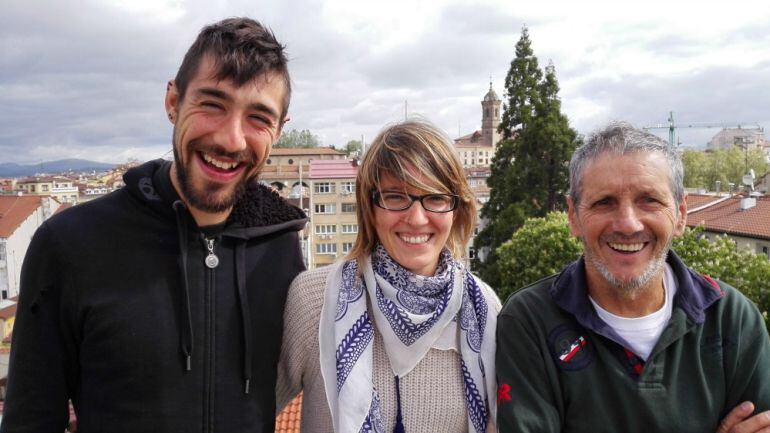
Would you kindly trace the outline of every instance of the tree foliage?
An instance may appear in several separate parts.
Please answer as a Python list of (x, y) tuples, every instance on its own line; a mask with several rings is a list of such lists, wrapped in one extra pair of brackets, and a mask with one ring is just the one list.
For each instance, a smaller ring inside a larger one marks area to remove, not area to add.
[(501, 268), (501, 284), (496, 292), (502, 300), (521, 287), (550, 275), (557, 273), (569, 263), (579, 258), (582, 253), (582, 243), (570, 234), (566, 213), (562, 212), (551, 212), (544, 217), (527, 219), (523, 226), (512, 235), (511, 239), (499, 247), (498, 251)]
[(770, 261), (767, 257), (737, 247), (736, 243), (726, 235), (718, 236), (712, 240), (707, 240), (703, 234), (703, 229), (699, 227), (694, 229), (687, 229), (685, 235), (674, 240), (672, 247), (687, 265), (699, 272), (721, 280), (735, 287), (756, 303), (762, 312), (769, 329), (768, 315), (770, 310)]
[[(549, 213), (545, 218), (530, 218), (513, 235), (510, 240), (501, 246), (498, 250), (502, 284), (497, 287), (497, 293), (503, 299), (515, 291), (538, 280), (558, 272), (582, 254), (582, 244), (578, 239), (571, 236), (568, 227), (566, 214), (562, 212)], [(698, 272), (723, 281), (737, 288), (755, 303), (763, 313), (769, 329), (768, 314), (770, 310), (770, 261), (767, 257), (738, 248), (735, 242), (727, 236), (718, 236), (712, 240), (705, 239), (702, 228), (687, 228), (683, 236), (673, 239), (672, 248), (688, 266)]]
[(347, 156), (350, 156), (355, 153), (360, 155), (360, 154), (362, 147), (362, 142), (359, 140), (351, 140), (346, 143), (346, 144), (342, 150), (343, 151), (345, 152)]
[(684, 185), (689, 188), (702, 188), (712, 191), (716, 189), (716, 181), (721, 182), (721, 191), (728, 191), (728, 183), (733, 183), (737, 186), (741, 184), (742, 177), (747, 173), (749, 169), (753, 169), (758, 177), (766, 173), (770, 168), (763, 151), (759, 149), (744, 150), (736, 146), (728, 150), (719, 150), (711, 152), (707, 152), (696, 150), (685, 150), (682, 155), (682, 159), (685, 170)]
[(566, 203), (564, 198), (568, 187), (568, 161), (580, 140), (575, 130), (570, 128), (568, 120), (561, 112), (561, 102), (558, 97), (559, 87), (554, 67), (551, 63), (542, 71), (532, 50), (527, 28), (523, 27), (520, 39), (516, 45), (516, 56), (512, 62), (505, 81), (506, 85), (504, 109), (500, 125), (503, 140), (498, 144), (491, 166), (491, 174), (487, 181), (490, 188), (490, 199), (483, 206), (481, 214), (489, 223), (475, 238), (474, 247), (479, 253), (473, 263), (473, 269), (492, 285), (500, 285), (500, 272), (497, 248), (511, 238), (511, 234), (522, 225), (527, 217), (541, 217), (552, 211), (565, 209)]
[(277, 148), (316, 148), (320, 146), (320, 141), (318, 137), (306, 129), (300, 131), (293, 128), (292, 130), (283, 132), (280, 138), (273, 146)]

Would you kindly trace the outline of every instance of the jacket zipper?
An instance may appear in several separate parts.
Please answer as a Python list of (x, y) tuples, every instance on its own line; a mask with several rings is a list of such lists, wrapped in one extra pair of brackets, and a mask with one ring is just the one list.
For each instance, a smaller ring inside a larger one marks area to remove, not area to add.
[(214, 408), (215, 396), (215, 388), (216, 384), (214, 379), (216, 370), (215, 361), (216, 348), (215, 333), (215, 313), (216, 309), (215, 290), (215, 268), (219, 265), (219, 260), (214, 251), (215, 243), (215, 238), (202, 238), (207, 254), (203, 262), (207, 268), (206, 271), (207, 282), (206, 287), (207, 306), (208, 310), (207, 319), (207, 374), (205, 380), (205, 388), (207, 391), (205, 398), (206, 418), (204, 425), (204, 432), (215, 432), (214, 420), (215, 406)]

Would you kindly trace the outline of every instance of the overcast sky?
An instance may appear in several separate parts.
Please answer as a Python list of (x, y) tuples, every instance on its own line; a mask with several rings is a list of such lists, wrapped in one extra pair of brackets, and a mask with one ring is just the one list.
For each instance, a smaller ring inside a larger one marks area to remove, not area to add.
[[(287, 129), (309, 129), (327, 145), (341, 146), (351, 139), (371, 140), (384, 124), (403, 119), (406, 100), (409, 114), (418, 114), (438, 124), (453, 138), (480, 128), (481, 114), (480, 101), (491, 83), (499, 95), (523, 25), (528, 25), (533, 48), (542, 66), (553, 61), (560, 84), (563, 109), (573, 127), (584, 135), (611, 119), (628, 120), (639, 127), (666, 122), (670, 110), (681, 124), (700, 122), (757, 124), (770, 129), (770, 6), (765, 2), (723, 1), (712, 7), (702, 2), (609, 1), (605, 2), (402, 0), (371, 2), (360, 0), (3, 0), (0, 28), (0, 162), (35, 163), (68, 157), (119, 163), (131, 158), (143, 160), (165, 156), (170, 149), (171, 126), (166, 119), (163, 104), (166, 81), (174, 75), (182, 57), (201, 27), (225, 17), (247, 15), (266, 23), (287, 47), (294, 90)], [(703, 145), (718, 129), (682, 129), (677, 132), (683, 145)]]

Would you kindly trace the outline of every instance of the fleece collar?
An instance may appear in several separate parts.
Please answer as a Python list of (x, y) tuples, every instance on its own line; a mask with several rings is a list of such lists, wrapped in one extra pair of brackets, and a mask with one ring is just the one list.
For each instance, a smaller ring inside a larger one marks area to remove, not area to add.
[[(223, 234), (241, 238), (253, 237), (291, 228), (297, 230), (302, 229), (307, 221), (303, 210), (289, 204), (271, 189), (255, 180), (248, 185), (245, 196), (237, 202), (228, 218)], [(173, 203), (181, 199), (170, 181), (171, 162), (161, 159), (147, 162), (126, 172), (124, 176), (126, 187), (135, 198), (143, 202), (165, 218), (174, 219)], [(197, 227), (190, 216), (189, 227)]]

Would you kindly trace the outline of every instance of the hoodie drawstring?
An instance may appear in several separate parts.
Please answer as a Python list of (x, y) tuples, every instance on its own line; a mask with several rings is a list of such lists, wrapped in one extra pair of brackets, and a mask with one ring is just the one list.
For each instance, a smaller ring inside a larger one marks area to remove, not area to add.
[(244, 342), (243, 362), (244, 388), (244, 393), (249, 394), (252, 369), (252, 351), (251, 347), (252, 337), (252, 330), (250, 312), (246, 288), (245, 254), (245, 240), (239, 240), (236, 245), (235, 250), (235, 268), (237, 289), (242, 319)]
[[(181, 309), (183, 318), (180, 327), (181, 339), (180, 343), (182, 352), (185, 357), (185, 371), (191, 371), (191, 358), (193, 350), (193, 331), (190, 306), (189, 283), (187, 270), (188, 264), (188, 249), (187, 222), (185, 212), (185, 205), (178, 199), (172, 204), (176, 215), (180, 252), (179, 261), (179, 270), (181, 275), (182, 289)], [(250, 389), (250, 381), (252, 374), (252, 331), (250, 311), (246, 287), (245, 259), (246, 255), (246, 241), (242, 239), (236, 241), (235, 252), (235, 269), (238, 298), (242, 320), (244, 343), (243, 361), (244, 393), (249, 395)]]
[(182, 320), (180, 323), (180, 342), (181, 350), (185, 358), (185, 367), (186, 371), (191, 371), (191, 358), (193, 350), (193, 330), (191, 317), (189, 293), (189, 283), (187, 269), (188, 248), (187, 225), (185, 213), (185, 206), (181, 200), (176, 200), (172, 205), (176, 215), (180, 253), (179, 260), (179, 269), (181, 276), (181, 306)]

